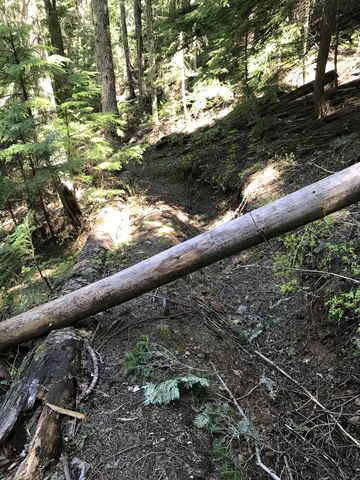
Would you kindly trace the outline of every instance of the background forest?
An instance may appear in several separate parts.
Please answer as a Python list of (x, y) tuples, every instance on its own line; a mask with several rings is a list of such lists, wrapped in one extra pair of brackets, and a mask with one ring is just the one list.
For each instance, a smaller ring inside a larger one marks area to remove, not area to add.
[[(67, 292), (74, 277), (86, 283), (116, 272), (166, 248), (360, 161), (360, 6), (358, 0), (0, 0), (0, 322)], [(337, 415), (327, 423), (306, 404), (303, 419), (282, 420), (283, 411), (302, 411), (297, 400), (280, 397), (287, 387), (273, 382), (274, 370), (257, 372), (259, 379), (254, 383), (229, 346), (228, 357), (217, 359), (248, 393), (265, 391), (249, 424), (240, 424), (227, 404), (193, 402), (191, 408), (197, 412), (195, 426), (216, 437), (214, 442), (200, 436), (198, 444), (211, 452), (211, 467), (203, 467), (204, 458), (189, 460), (188, 475), (199, 470), (199, 476), (182, 476), (165, 463), (161, 474), (144, 478), (262, 479), (270, 476), (248, 466), (254, 462), (239, 438), (260, 446), (256, 430), (263, 428), (272, 445), (265, 459), (285, 479), (359, 479), (358, 453), (332, 434), (346, 404), (350, 409), (343, 423), (355, 437), (359, 430), (359, 380), (356, 368), (360, 356), (359, 209), (357, 205), (286, 235), (258, 250), (215, 267), (211, 271), (155, 292), (154, 298), (133, 305), (139, 317), (147, 318), (150, 310), (159, 309), (160, 324), (144, 332), (151, 338), (128, 335), (133, 344), (122, 365), (122, 379), (129, 377), (139, 384), (145, 383), (146, 404), (170, 403), (185, 391), (210, 388), (208, 378), (192, 377), (194, 366), (183, 372), (169, 352), (174, 334), (166, 319), (189, 314), (197, 326), (182, 333), (187, 340), (176, 339), (176, 352), (188, 362), (194, 343), (203, 336), (197, 321), (210, 322), (218, 337), (205, 334), (197, 354), (208, 365), (213, 361), (210, 352), (225, 330), (248, 352), (262, 346), (319, 392), (329, 387), (327, 410)], [(109, 219), (107, 226), (117, 223), (111, 209), (121, 212), (119, 242), (110, 248), (91, 245), (98, 218)], [(5, 394), (15, 376), (22, 352), (6, 356), (6, 376), (0, 368), (0, 393)], [(92, 478), (142, 478), (142, 470), (131, 474), (117, 463), (104, 477), (98, 477), (110, 460), (102, 459)], [(95, 418), (78, 442), (69, 446), (80, 456), (87, 439), (94, 435)], [(135, 416), (135, 407), (125, 394), (123, 400)], [(159, 415), (149, 429), (161, 430)], [(294, 446), (293, 459), (285, 452), (288, 444)], [(111, 362), (119, 362), (114, 352), (106, 352)], [(294, 357), (302, 359), (300, 368), (293, 365)], [(165, 370), (177, 373), (170, 381)]]

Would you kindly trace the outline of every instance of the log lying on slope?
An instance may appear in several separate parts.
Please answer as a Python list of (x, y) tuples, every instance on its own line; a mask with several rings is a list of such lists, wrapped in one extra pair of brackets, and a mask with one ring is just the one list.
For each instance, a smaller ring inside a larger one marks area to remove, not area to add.
[[(25, 356), (14, 380), (2, 403), (0, 411), (0, 445), (5, 444), (4, 455), (0, 455), (5, 465), (10, 463), (20, 448), (24, 457), (15, 473), (9, 472), (11, 480), (41, 480), (48, 477), (49, 469), (57, 464), (62, 448), (63, 415), (53, 409), (58, 407), (72, 410), (74, 406), (80, 369), (80, 361), (84, 343), (84, 334), (72, 328), (66, 328), (53, 332)], [(115, 246), (115, 239), (110, 235), (121, 228), (121, 211), (108, 206), (99, 212), (91, 231), (74, 266), (72, 273), (62, 287), (61, 293), (71, 292), (88, 284), (102, 275), (104, 253)], [(110, 220), (113, 232), (108, 231)]]
[(53, 329), (68, 326), (99, 312), (124, 302), (217, 261), (320, 218), (360, 200), (360, 162), (350, 167), (282, 198), (232, 221), (167, 250), (127, 269), (41, 306), (0, 323), (0, 352), (24, 341), (46, 334)]

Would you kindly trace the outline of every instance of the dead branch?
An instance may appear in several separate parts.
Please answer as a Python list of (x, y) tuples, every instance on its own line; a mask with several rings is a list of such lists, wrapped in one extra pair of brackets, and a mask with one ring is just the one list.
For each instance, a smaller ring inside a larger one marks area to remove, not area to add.
[(254, 353), (266, 362), (277, 370), (289, 380), (300, 388), (310, 400), (314, 402), (319, 408), (325, 412), (334, 423), (341, 432), (345, 436), (358, 448), (360, 448), (360, 442), (356, 439), (348, 432), (344, 429), (332, 412), (327, 409), (309, 390), (298, 381), (267, 357), (259, 351), (255, 350)]

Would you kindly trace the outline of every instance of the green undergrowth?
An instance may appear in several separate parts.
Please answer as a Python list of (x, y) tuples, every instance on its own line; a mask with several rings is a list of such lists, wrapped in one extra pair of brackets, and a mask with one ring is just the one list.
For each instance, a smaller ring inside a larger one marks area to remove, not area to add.
[(256, 430), (247, 418), (241, 418), (235, 409), (228, 403), (218, 401), (216, 396), (217, 388), (216, 383), (210, 380), (210, 372), (199, 371), (189, 366), (183, 364), (176, 354), (158, 344), (151, 342), (148, 337), (141, 337), (126, 355), (121, 364), (121, 371), (132, 380), (141, 383), (144, 391), (144, 404), (164, 406), (179, 400), (183, 397), (190, 400), (194, 412), (194, 427), (208, 431), (213, 436), (213, 445), (209, 453), (213, 463), (218, 478), (225, 480), (244, 480), (248, 478), (245, 466), (240, 463), (235, 452), (243, 441), (257, 446), (260, 439)]
[(312, 223), (307, 226), (285, 236), (280, 240), (281, 251), (273, 255), (274, 269), (279, 282), (280, 291), (284, 294), (290, 294), (300, 291), (304, 292), (311, 301), (319, 305), (327, 322), (339, 323), (345, 321), (351, 322), (356, 325), (359, 321), (360, 313), (360, 291), (359, 284), (360, 268), (359, 257), (360, 251), (358, 239), (360, 232), (360, 224), (356, 214), (345, 211), (338, 214)]
[[(0, 287), (0, 321), (12, 315), (19, 314), (49, 300), (50, 296), (50, 292), (39, 275), (37, 268), (30, 262), (25, 262), (17, 271), (12, 282)], [(72, 269), (78, 252), (64, 253), (62, 247), (57, 253), (56, 252), (48, 259), (43, 259), (39, 258), (39, 265), (42, 272), (47, 279), (53, 290), (58, 289), (68, 276)]]

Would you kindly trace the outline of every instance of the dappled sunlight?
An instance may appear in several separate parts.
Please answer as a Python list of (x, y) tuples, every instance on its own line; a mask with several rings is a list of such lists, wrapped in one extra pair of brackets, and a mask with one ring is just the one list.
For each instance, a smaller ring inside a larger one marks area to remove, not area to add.
[(243, 191), (243, 197), (246, 203), (258, 199), (271, 197), (279, 195), (278, 185), (276, 182), (279, 178), (281, 174), (277, 166), (273, 165), (268, 165), (261, 171), (257, 172), (250, 177), (249, 181)]
[(122, 204), (120, 207), (116, 205), (109, 205), (101, 210), (101, 217), (97, 220), (97, 224), (93, 228), (93, 235), (98, 241), (105, 242), (112, 241), (114, 247), (116, 247), (124, 243), (127, 243), (131, 241), (132, 228), (130, 214), (130, 206)]
[(151, 145), (153, 145), (160, 141), (164, 137), (169, 135), (182, 134), (191, 134), (203, 128), (214, 126), (216, 122), (224, 118), (232, 112), (234, 105), (222, 107), (216, 110), (210, 110), (199, 113), (196, 117), (192, 117), (187, 121), (182, 117), (176, 117), (168, 119), (164, 119), (159, 127), (155, 126), (146, 138), (147, 142)]

